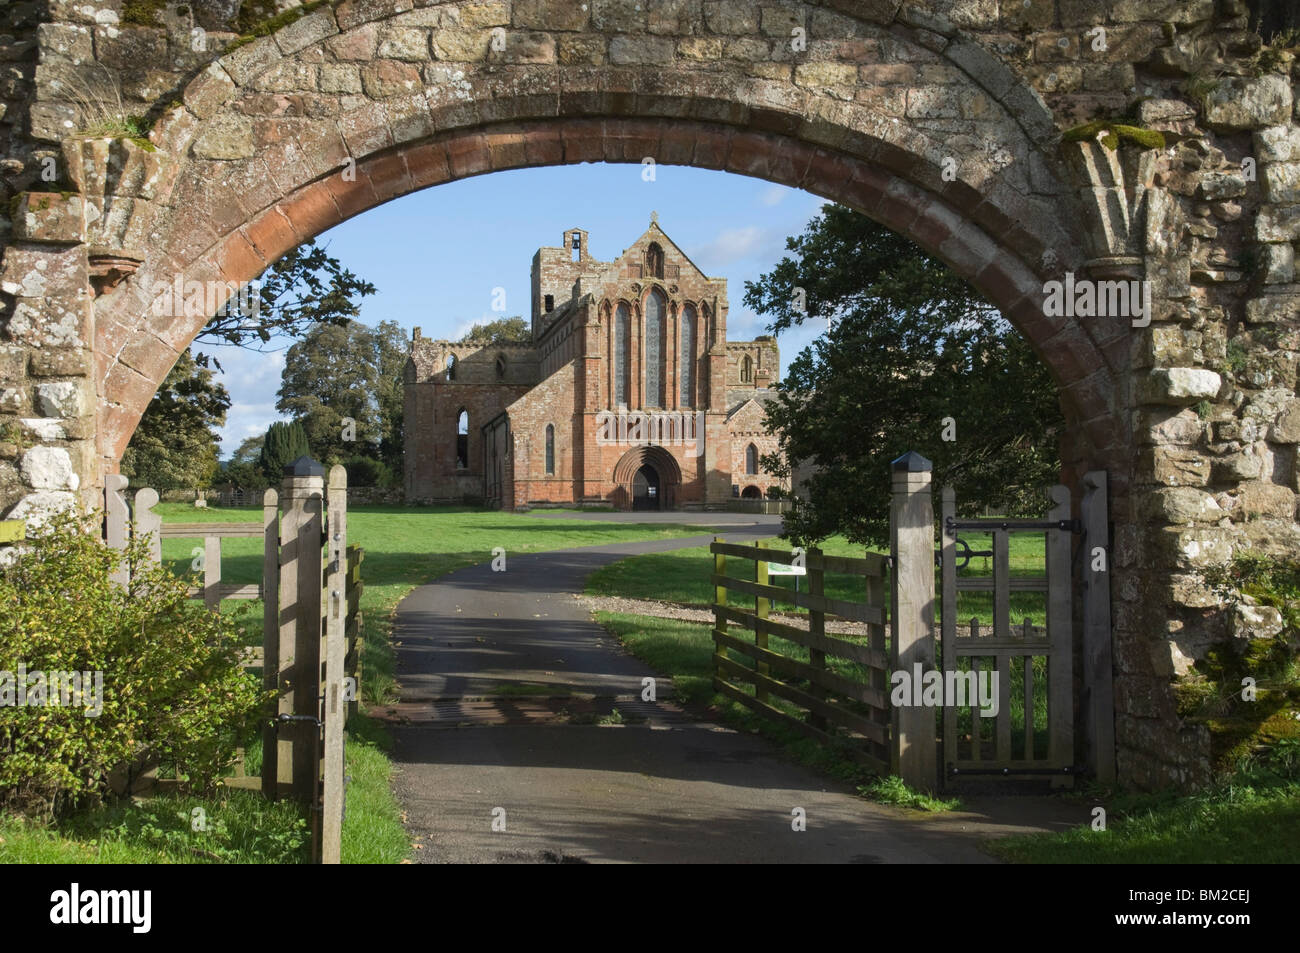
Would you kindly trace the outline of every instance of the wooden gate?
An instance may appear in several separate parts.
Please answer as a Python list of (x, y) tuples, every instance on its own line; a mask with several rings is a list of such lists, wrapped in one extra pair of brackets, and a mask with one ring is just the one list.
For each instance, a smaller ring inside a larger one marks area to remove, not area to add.
[[(954, 489), (943, 489), (938, 562), (941, 570), (940, 657), (945, 683), (941, 764), (946, 784), (963, 777), (1054, 778), (1053, 785), (1070, 785), (1081, 768), (1075, 749), (1076, 704), (1075, 652), (1080, 649), (1084, 660), (1084, 704), (1089, 766), (1099, 779), (1113, 778), (1113, 743), (1111, 735), (1107, 513), (1104, 472), (1088, 474), (1081, 519), (1072, 519), (1069, 488), (1059, 485), (1050, 489), (1051, 507), (1045, 519), (958, 519)], [(984, 593), (991, 602), (992, 625), (961, 619), (959, 593)], [(1014, 541), (1035, 535), (1043, 540), (1042, 557), (1031, 547), (1014, 572), (1011, 557)], [(988, 576), (959, 573), (974, 559), (990, 559)], [(987, 536), (990, 549), (972, 549), (969, 536)], [(1082, 612), (1076, 613), (1075, 591), (1084, 592)], [(1036, 564), (1026, 574), (1026, 557)]]
[[(313, 862), (340, 863), (345, 796), (344, 751), (346, 718), (358, 709), (361, 639), (360, 599), (363, 588), (360, 572), (364, 551), (347, 543), (347, 485), (344, 467), (332, 467), (326, 483), (324, 467), (304, 456), (287, 467), (281, 490), (265, 491), (260, 522), (164, 522), (154, 510), (159, 494), (149, 487), (137, 491), (132, 507), (125, 497), (126, 479), (117, 474), (106, 477), (105, 541), (121, 550), (129, 538), (147, 538), (151, 560), (161, 562), (163, 539), (202, 539), (202, 583), (189, 591), (216, 612), (224, 599), (260, 599), (264, 601), (262, 647), (246, 651), (246, 667), (263, 669), (263, 685), (276, 694), (275, 709), (264, 723), (262, 775), (246, 777), (241, 764), (228, 786), (261, 790), (270, 799), (293, 797), (310, 805)], [(221, 539), (235, 537), (263, 537), (263, 570), (260, 584), (244, 585), (222, 583)], [(121, 585), (130, 582), (125, 567), (117, 575)]]

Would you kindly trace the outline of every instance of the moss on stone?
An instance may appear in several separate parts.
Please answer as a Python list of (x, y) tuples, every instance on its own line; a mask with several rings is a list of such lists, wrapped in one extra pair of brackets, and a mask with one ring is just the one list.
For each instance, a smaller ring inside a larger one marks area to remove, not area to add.
[(246, 0), (236, 20), (236, 25), (242, 39), (267, 36), (330, 2), (330, 0), (318, 0), (285, 10), (277, 14), (274, 0)]
[(1064, 141), (1073, 142), (1096, 140), (1113, 152), (1124, 142), (1138, 146), (1143, 149), (1165, 149), (1166, 141), (1164, 135), (1158, 131), (1146, 129), (1136, 126), (1104, 120), (1097, 120), (1066, 131), (1063, 135)]
[(166, 0), (127, 0), (122, 9), (121, 22), (125, 25), (130, 25), (156, 27), (162, 25), (158, 14), (165, 8)]
[[(1300, 705), (1300, 662), (1296, 652), (1300, 631), (1300, 560), (1275, 559), (1248, 553), (1237, 556), (1230, 567), (1206, 571), (1205, 578), (1213, 590), (1223, 598), (1227, 613), (1232, 613), (1243, 596), (1249, 596), (1257, 605), (1274, 607), (1282, 614), (1283, 628), (1274, 638), (1228, 639), (1210, 648), (1195, 667), (1196, 675), (1182, 680), (1174, 689), (1179, 716), (1190, 723), (1202, 724), (1210, 731), (1212, 763), (1218, 772), (1231, 771), (1244, 760), (1287, 739), (1300, 739), (1300, 722), (1292, 714)], [(1246, 684), (1254, 687), (1254, 699), (1242, 698)]]

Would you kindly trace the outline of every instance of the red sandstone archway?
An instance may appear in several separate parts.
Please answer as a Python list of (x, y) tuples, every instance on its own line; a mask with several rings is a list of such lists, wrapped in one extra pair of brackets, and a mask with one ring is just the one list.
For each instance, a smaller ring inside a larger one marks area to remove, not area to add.
[[(998, 123), (1010, 164), (967, 163), (953, 179), (943, 174), (944, 136), (930, 134), (923, 122), (888, 121), (813, 86), (752, 79), (723, 83), (707, 68), (676, 60), (645, 75), (608, 66), (556, 74), (483, 64), (444, 74), (461, 80), (372, 103), (341, 120), (303, 118), (290, 98), (267, 94), (257, 83), (263, 72), (310, 66), (326, 39), (341, 40), (406, 10), (402, 0), (376, 0), (343, 16), (322, 12), (311, 16), (320, 38), (301, 25), (290, 39), (271, 37), (233, 51), (191, 83), (183, 98), (188, 108), (166, 116), (151, 135), (179, 167), (139, 271), (97, 301), (95, 342), (99, 451), (106, 469), (114, 469), (148, 401), (180, 353), (200, 331), (205, 318), (158, 318), (151, 314), (152, 289), (175, 279), (238, 282), (252, 280), (286, 252), (358, 213), (432, 185), (493, 171), (593, 161), (676, 164), (735, 172), (802, 189), (851, 207), (917, 242), (979, 288), (1026, 337), (1056, 377), (1068, 423), (1066, 465), (1100, 465), (1125, 446), (1125, 424), (1113, 415), (1114, 370), (1128, 363), (1129, 331), (1115, 322), (1087, 322), (1042, 314), (1042, 284), (1085, 261), (1073, 197), (1053, 176), (1050, 117), (1040, 103), (1017, 94), (1005, 68), (970, 46), (955, 46), (943, 66), (961, 81), (942, 90), (983, 98)], [(901, 28), (888, 27), (889, 41), (933, 58)], [(252, 151), (229, 135), (232, 129), (256, 138)], [(882, 29), (865, 16), (861, 31)], [(1034, 162), (1038, 183), (1026, 173)]]
[(640, 446), (629, 449), (615, 464), (611, 478), (615, 486), (611, 493), (611, 502), (617, 509), (632, 509), (633, 483), (639, 470), (646, 465), (654, 468), (658, 475), (659, 509), (671, 510), (676, 506), (677, 493), (682, 481), (681, 469), (674, 457), (664, 448), (656, 446)]

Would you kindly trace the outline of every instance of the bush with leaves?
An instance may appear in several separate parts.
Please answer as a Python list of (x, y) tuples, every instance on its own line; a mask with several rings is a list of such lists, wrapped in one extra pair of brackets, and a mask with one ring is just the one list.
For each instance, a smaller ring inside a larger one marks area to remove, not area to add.
[[(0, 706), (0, 806), (46, 817), (101, 800), (108, 790), (111, 771), (157, 763), (174, 763), (193, 791), (212, 789), (240, 739), (253, 727), (265, 698), (256, 676), (239, 668), (240, 651), (234, 622), (187, 598), (187, 581), (148, 561), (144, 541), (133, 543), (124, 554), (108, 548), (75, 516), (53, 518), (12, 564), (0, 569), (0, 671), (15, 673), (21, 663), (29, 672), (102, 672), (102, 711), (93, 717), (84, 706)], [(132, 582), (123, 589), (111, 577), (123, 562), (132, 569)]]
[(383, 461), (364, 456), (355, 456), (343, 461), (343, 465), (347, 472), (349, 487), (371, 487), (388, 488), (393, 485), (393, 475), (389, 468)]

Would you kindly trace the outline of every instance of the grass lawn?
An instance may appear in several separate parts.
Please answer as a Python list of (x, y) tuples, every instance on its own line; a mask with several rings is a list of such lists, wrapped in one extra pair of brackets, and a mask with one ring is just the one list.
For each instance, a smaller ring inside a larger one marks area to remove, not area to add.
[[(633, 557), (605, 566), (588, 578), (587, 594), (658, 600), (706, 607), (712, 604), (714, 592), (711, 580), (713, 557), (705, 546)], [(1013, 534), (1008, 548), (1011, 576), (1043, 576), (1044, 537), (1040, 534)], [(1028, 617), (1034, 625), (1044, 625), (1046, 612), (1045, 596), (1039, 593), (1014, 592), (1010, 594), (1011, 618), (1017, 623)], [(964, 623), (975, 617), (984, 625), (992, 622), (992, 592), (962, 592), (958, 594), (958, 618)], [(860, 602), (864, 597), (862, 577), (827, 572), (824, 584), (826, 596)], [(871, 550), (864, 546), (852, 544), (840, 536), (823, 541), (822, 549), (827, 555), (861, 557)], [(726, 573), (737, 578), (753, 580), (753, 563), (729, 556)], [(959, 576), (991, 575), (991, 557), (973, 557)], [(974, 551), (992, 549), (989, 534), (962, 534)], [(728, 604), (753, 607), (753, 596), (730, 590)], [(794, 591), (796, 576), (771, 576), (769, 583)], [(774, 538), (767, 540), (771, 548), (789, 552), (789, 542)], [(773, 605), (773, 610), (791, 611), (791, 605)], [(800, 590), (807, 592), (806, 579), (799, 582)]]
[[(394, 698), (393, 658), (389, 638), (392, 610), (413, 587), (451, 571), (490, 560), (495, 546), (511, 554), (700, 534), (699, 528), (670, 524), (627, 524), (553, 518), (458, 507), (359, 506), (349, 509), (349, 543), (364, 547), (362, 612), (364, 619), (362, 705)], [(306, 860), (306, 826), (301, 812), (291, 804), (267, 802), (254, 792), (232, 791), (210, 799), (170, 796), (121, 802), (66, 818), (53, 827), (40, 827), (0, 814), (0, 862), (149, 863), (291, 863)], [(409, 855), (409, 845), (389, 783), (392, 767), (386, 753), (390, 744), (382, 725), (362, 714), (349, 722), (346, 752), (348, 783), (342, 858), (349, 863), (395, 863)], [(222, 582), (252, 584), (261, 582), (263, 541), (258, 537), (222, 540)], [(260, 508), (223, 509), (172, 503), (155, 507), (166, 522), (261, 522)], [(247, 645), (261, 644), (261, 601), (226, 601), (220, 611), (238, 614)], [(177, 573), (189, 573), (199, 539), (164, 539), (163, 560)], [(249, 774), (260, 766), (260, 743), (253, 739), (246, 752)], [(208, 831), (192, 831), (194, 808), (203, 810)]]
[(1015, 836), (992, 841), (985, 849), (1003, 860), (1028, 863), (1078, 863), (1082, 864), (1295, 863), (1297, 855), (1295, 832), (1300, 831), (1300, 781), (1294, 768), (1288, 776), (1275, 774), (1264, 767), (1243, 771), (1205, 791), (1190, 795), (1141, 795), (1122, 798), (1096, 798), (1094, 803), (1107, 809), (1107, 829), (1095, 832), (1089, 824), (1062, 833)]

